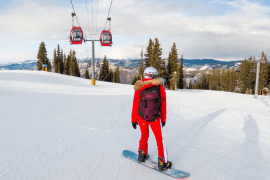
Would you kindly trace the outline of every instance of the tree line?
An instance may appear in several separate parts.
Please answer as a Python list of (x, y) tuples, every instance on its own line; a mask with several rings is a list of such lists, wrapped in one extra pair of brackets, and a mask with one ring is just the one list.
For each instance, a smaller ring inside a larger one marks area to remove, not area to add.
[[(241, 93), (248, 94), (255, 94), (256, 73), (257, 67), (257, 61), (255, 57), (250, 56), (249, 58), (242, 61), (240, 65), (239, 69), (231, 68), (233, 69), (214, 69), (211, 73), (207, 74), (208, 73), (203, 72), (197, 77), (197, 81), (194, 85), (191, 80), (188, 84), (187, 88), (192, 89), (196, 89), (217, 90), (224, 91)], [(270, 85), (270, 65), (267, 58), (266, 54), (262, 51), (260, 62), (258, 93), (261, 94), (262, 90)]]
[[(66, 55), (60, 47), (59, 43), (57, 47), (57, 48), (54, 49), (53, 60), (53, 67), (52, 69), (51, 63), (48, 57), (47, 56), (47, 51), (44, 42), (41, 42), (37, 56), (38, 61), (37, 62), (37, 66), (38, 70), (42, 70), (43, 69), (43, 65), (47, 65), (47, 71), (51, 72), (52, 70), (56, 73), (69, 75), (79, 77), (81, 76), (76, 56), (76, 51), (74, 50), (70, 50), (69, 54)], [(110, 82), (113, 82), (120, 83), (120, 70), (118, 65), (115, 70), (115, 71), (109, 68), (109, 64), (108, 60), (106, 56), (104, 56), (104, 57), (99, 76), (99, 80)], [(88, 68), (87, 68), (85, 72), (85, 77), (86, 79), (90, 79)]]
[(37, 62), (37, 66), (38, 70), (42, 70), (42, 65), (47, 65), (47, 71), (51, 72), (52, 70), (56, 73), (69, 75), (73, 76), (80, 77), (80, 72), (76, 56), (76, 51), (74, 50), (70, 50), (69, 54), (66, 55), (61, 48), (61, 51), (60, 49), (60, 45), (58, 44), (57, 48), (54, 49), (53, 60), (53, 69), (52, 69), (50, 60), (48, 59), (47, 55), (47, 51), (44, 42), (41, 42), (37, 56), (38, 61)]
[(100, 81), (104, 81), (111, 82), (120, 83), (120, 69), (118, 65), (114, 71), (113, 70), (109, 68), (109, 62), (105, 54), (103, 61), (102, 60), (102, 65), (100, 70), (99, 79)]
[(184, 74), (183, 63), (183, 55), (181, 55), (181, 59), (179, 63), (178, 58), (178, 54), (176, 46), (174, 42), (169, 53), (167, 63), (166, 65), (166, 59), (162, 58), (162, 50), (161, 45), (157, 37), (153, 41), (150, 37), (148, 45), (146, 48), (146, 52), (147, 53), (143, 54), (143, 48), (141, 51), (141, 56), (139, 68), (139, 75), (134, 77), (131, 84), (135, 84), (137, 80), (140, 80), (144, 78), (144, 77), (143, 73), (145, 68), (150, 67), (155, 67), (158, 71), (158, 77), (162, 78), (166, 80), (165, 87), (166, 85), (169, 89), (173, 89), (177, 88), (182, 89), (186, 86)]
[[(256, 73), (257, 61), (255, 57), (250, 57), (242, 61), (239, 69), (214, 69), (208, 73), (202, 71), (197, 78), (197, 81), (194, 85), (191, 80), (187, 83), (185, 79), (185, 73), (183, 63), (183, 56), (182, 54), (179, 62), (177, 49), (175, 43), (173, 43), (166, 62), (166, 59), (162, 58), (162, 50), (161, 45), (157, 37), (153, 41), (150, 37), (145, 55), (142, 48), (140, 56), (141, 56), (139, 68), (139, 75), (134, 77), (131, 84), (135, 84), (137, 80), (143, 79), (143, 73), (145, 68), (151, 66), (156, 68), (159, 73), (159, 77), (164, 78), (166, 81), (165, 86), (169, 89), (195, 89), (216, 90), (233, 92), (251, 94), (255, 94)], [(259, 85), (258, 89), (260, 92), (266, 87), (270, 86), (270, 65), (267, 58), (266, 54), (262, 52), (260, 60)]]

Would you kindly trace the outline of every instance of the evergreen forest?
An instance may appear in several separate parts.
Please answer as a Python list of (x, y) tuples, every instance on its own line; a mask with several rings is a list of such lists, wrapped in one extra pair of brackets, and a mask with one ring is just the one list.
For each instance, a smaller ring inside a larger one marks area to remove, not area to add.
[[(262, 51), (260, 60), (250, 56), (249, 58), (242, 61), (239, 69), (231, 68), (233, 69), (214, 69), (200, 72), (197, 76), (195, 82), (193, 81), (186, 82), (185, 71), (183, 64), (184, 58), (182, 54), (179, 59), (178, 50), (175, 43), (173, 43), (167, 59), (162, 58), (162, 49), (158, 38), (152, 39), (150, 38), (144, 54), (142, 47), (140, 57), (139, 74), (133, 77), (131, 84), (135, 84), (139, 80), (143, 79), (143, 73), (145, 68), (151, 66), (156, 68), (159, 73), (158, 77), (165, 79), (164, 86), (168, 89), (172, 90), (181, 89), (195, 89), (212, 90), (233, 92), (247, 94), (255, 94), (256, 75), (257, 63), (259, 60), (260, 64), (258, 94), (262, 94), (262, 91), (266, 89), (270, 84), (270, 66), (266, 54)], [(53, 53), (53, 62), (51, 63), (48, 57), (46, 47), (44, 42), (40, 43), (37, 58), (37, 69), (42, 70), (45, 63), (47, 66), (47, 71), (79, 77), (81, 76), (75, 50), (70, 50), (68, 54), (65, 54), (58, 44)], [(102, 81), (120, 83), (120, 68), (118, 65), (115, 70), (110, 69), (108, 60), (105, 54), (103, 59), (101, 68), (100, 69), (99, 80)], [(87, 67), (85, 74), (85, 79), (92, 79)]]
[[(46, 47), (44, 42), (41, 42), (37, 56), (38, 61), (37, 62), (37, 66), (38, 70), (44, 70), (44, 65), (47, 65), (47, 71), (49, 72), (53, 72), (61, 74), (69, 75), (79, 77), (81, 76), (79, 66), (79, 64), (76, 57), (76, 51), (74, 50), (70, 50), (68, 54), (64, 54), (63, 49), (60, 49), (60, 45), (58, 43), (57, 48), (54, 49), (53, 54), (53, 68), (50, 61), (48, 57), (47, 56), (47, 52)], [(104, 81), (111, 82), (120, 83), (120, 70), (118, 65), (114, 71), (110, 69), (109, 70), (109, 65), (106, 55), (103, 60), (103, 64), (102, 64), (99, 76), (99, 80)], [(85, 72), (85, 79), (90, 79), (91, 77), (88, 68), (87, 68)]]
[(148, 45), (146, 48), (146, 52), (147, 53), (143, 54), (143, 48), (140, 53), (141, 59), (139, 69), (139, 76), (134, 76), (131, 84), (135, 84), (137, 80), (143, 80), (143, 72), (145, 68), (151, 66), (156, 68), (159, 73), (159, 77), (164, 78), (166, 81), (164, 85), (168, 89), (172, 90), (181, 89), (194, 89), (213, 90), (233, 92), (247, 94), (255, 94), (256, 73), (257, 63), (260, 60), (259, 84), (258, 89), (258, 94), (262, 94), (263, 90), (270, 86), (270, 65), (266, 55), (263, 51), (260, 59), (250, 56), (249, 58), (242, 61), (239, 69), (214, 69), (206, 71), (201, 71), (197, 77), (197, 81), (193, 85), (193, 81), (186, 82), (185, 71), (183, 64), (184, 58), (182, 54), (179, 60), (178, 51), (175, 43), (174, 42), (166, 60), (161, 57), (162, 53), (162, 47), (157, 37), (154, 41), (150, 38)]

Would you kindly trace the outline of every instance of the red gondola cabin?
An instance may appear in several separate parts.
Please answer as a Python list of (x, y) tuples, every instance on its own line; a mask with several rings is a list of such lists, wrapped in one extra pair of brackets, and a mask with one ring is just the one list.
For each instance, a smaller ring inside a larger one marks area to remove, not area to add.
[(110, 31), (108, 30), (103, 30), (100, 35), (100, 40), (101, 46), (111, 46), (112, 44), (112, 35)]
[(71, 45), (78, 44), (82, 44), (83, 38), (83, 32), (81, 28), (82, 27), (73, 27), (70, 32), (70, 43)]

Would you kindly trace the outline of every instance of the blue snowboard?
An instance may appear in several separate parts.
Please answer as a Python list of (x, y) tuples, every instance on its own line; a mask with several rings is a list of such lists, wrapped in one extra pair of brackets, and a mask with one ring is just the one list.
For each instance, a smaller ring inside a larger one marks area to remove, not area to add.
[(189, 177), (190, 174), (186, 172), (178, 170), (171, 168), (173, 169), (169, 169), (165, 171), (159, 171), (158, 166), (159, 165), (155, 162), (151, 162), (153, 161), (148, 160), (144, 163), (139, 163), (138, 160), (138, 154), (136, 154), (133, 152), (128, 150), (124, 150), (123, 153), (124, 156), (129, 159), (133, 161), (148, 167), (153, 169), (159, 172), (175, 178), (180, 179)]

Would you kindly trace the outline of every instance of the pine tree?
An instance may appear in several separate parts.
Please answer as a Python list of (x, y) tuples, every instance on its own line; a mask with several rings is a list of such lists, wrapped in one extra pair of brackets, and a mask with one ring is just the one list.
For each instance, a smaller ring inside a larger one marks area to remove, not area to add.
[(64, 72), (64, 59), (63, 50), (61, 50), (61, 53), (59, 61), (59, 73), (63, 74)]
[(40, 60), (37, 61), (37, 66), (38, 70), (42, 70), (42, 64)]
[(112, 70), (113, 69), (109, 69), (109, 74), (107, 78), (105, 79), (109, 79), (106, 81), (110, 82), (113, 82), (114, 78), (114, 74)]
[(183, 89), (185, 84), (184, 81), (185, 81), (184, 76), (183, 60), (183, 54), (181, 57), (181, 61), (180, 62), (178, 74), (179, 74), (179, 80), (178, 83), (179, 81), (178, 86), (180, 89)]
[(141, 56), (139, 68), (139, 75), (141, 76), (140, 79), (142, 80), (144, 76), (144, 66), (143, 62), (144, 64), (143, 59), (143, 47), (141, 50)]
[(176, 72), (172, 73), (172, 76), (169, 80), (170, 84), (169, 82), (170, 86), (169, 86), (171, 90), (175, 90), (175, 85), (177, 89), (177, 86), (179, 82), (178, 83), (179, 79), (179, 76), (177, 72), (175, 71)]
[(88, 69), (86, 69), (85, 74), (85, 79), (90, 79), (90, 77)]
[(58, 73), (58, 59), (56, 51), (56, 49), (54, 49), (53, 61), (54, 71), (56, 73)]
[(64, 54), (64, 74), (69, 75), (69, 68), (70, 56), (69, 54), (66, 58), (66, 54)]
[(239, 93), (240, 93), (241, 90), (240, 85), (241, 87), (240, 76), (240, 71), (241, 63), (239, 69), (236, 69), (235, 74), (235, 81), (234, 92)]
[(48, 62), (47, 65), (47, 71), (50, 72), (51, 72), (51, 62), (48, 58), (47, 61)]
[(260, 71), (259, 84), (259, 88), (258, 88), (260, 91), (265, 88), (268, 84), (268, 73), (269, 73), (268, 71), (269, 67), (268, 60), (264, 52), (262, 52), (262, 54), (260, 62)]
[(72, 58), (73, 66), (72, 64), (73, 68), (73, 76), (80, 77), (80, 72), (77, 60), (76, 55), (76, 53), (74, 49), (72, 53), (73, 53), (73, 60)]
[(145, 63), (144, 67), (146, 67), (144, 68), (152, 66), (153, 56), (152, 58), (153, 52), (153, 46), (154, 44), (151, 38), (150, 38), (148, 46), (146, 50), (148, 52), (144, 55), (145, 57)]
[(68, 71), (69, 75), (73, 76), (80, 77), (80, 71), (79, 69), (77, 60), (76, 55), (76, 51), (74, 50), (69, 52), (71, 53), (68, 56), (67, 61), (68, 67)]
[(167, 66), (168, 72), (170, 75), (175, 72), (176, 72), (177, 68), (178, 59), (178, 55), (176, 47), (176, 45), (174, 42), (173, 45), (171, 49), (171, 54), (169, 54), (168, 64)]
[(168, 60), (168, 64), (167, 64), (165, 77), (166, 81), (166, 85), (170, 88), (170, 81), (169, 81), (172, 76), (171, 77), (171, 73), (172, 69), (171, 71), (172, 67), (171, 69), (172, 56), (172, 52), (169, 52)]
[(234, 92), (235, 90), (235, 83), (236, 79), (235, 70), (234, 68), (228, 71), (229, 75), (229, 92)]
[(157, 69), (159, 74), (157, 75), (160, 77), (164, 78), (165, 72), (165, 60), (161, 58), (162, 52), (162, 47), (161, 49), (160, 44), (158, 38), (155, 38), (155, 40), (152, 53), (152, 66), (156, 68)]
[(211, 74), (206, 74), (206, 89), (209, 90), (210, 90), (210, 86)]
[(228, 85), (227, 80), (225, 69), (222, 69), (222, 73), (220, 77), (220, 90), (222, 91), (226, 91), (228, 88), (229, 83)]
[(216, 78), (217, 82), (217, 90), (219, 90), (220, 92), (221, 88), (221, 80), (222, 74), (220, 69), (218, 67), (217, 74), (217, 80)]
[(60, 63), (61, 57), (60, 46), (59, 43), (57, 47), (56, 58), (57, 60), (56, 61), (57, 71), (54, 72), (59, 73), (60, 73), (61, 69), (60, 71), (61, 61)]
[(202, 89), (206, 90), (207, 88), (207, 82), (206, 73), (204, 72), (202, 72), (201, 78), (202, 76), (201, 81), (201, 89)]
[(238, 85), (237, 83), (238, 89), (237, 87), (238, 91), (238, 92), (242, 93), (246, 93), (246, 92), (248, 88), (247, 84), (248, 76), (248, 75), (250, 71), (249, 64), (246, 58), (244, 61), (243, 60), (240, 66), (240, 70), (239, 68), (240, 72), (238, 74)]
[(74, 67), (73, 69), (73, 54), (71, 49), (70, 52), (68, 56), (68, 66), (69, 64), (68, 69), (69, 67), (68, 71), (69, 75), (73, 76), (74, 69), (73, 71)]
[(248, 70), (249, 68), (248, 73), (247, 82), (247, 86), (249, 94), (254, 94), (255, 92), (255, 88), (256, 76), (256, 72), (253, 71), (256, 71), (257, 67), (257, 65), (255, 57), (253, 58), (252, 59), (252, 55), (248, 60), (249, 65), (248, 66)]
[(134, 75), (132, 80), (131, 85), (133, 85), (137, 82), (138, 78), (136, 75)]
[[(48, 58), (47, 57), (47, 51), (45, 45), (44, 41), (43, 43), (42, 41), (39, 47), (39, 50), (37, 56), (38, 61), (37, 62), (37, 68), (40, 70), (42, 70), (42, 66), (43, 64), (47, 64), (49, 67), (50, 63), (50, 62)], [(48, 71), (50, 70), (48, 67)]]
[[(168, 62), (167, 66), (166, 81), (168, 85), (168, 87), (170, 87), (171, 89), (171, 87), (170, 83), (172, 82), (171, 78), (175, 77), (175, 71), (177, 74), (177, 67), (178, 59), (178, 55), (176, 47), (176, 45), (174, 42), (173, 45), (169, 54)], [(177, 81), (178, 83), (178, 80)]]
[(195, 84), (195, 89), (204, 89), (202, 88), (203, 84), (203, 80), (202, 79), (203, 77), (201, 73), (200, 72), (197, 76), (197, 82)]
[(113, 82), (118, 83), (120, 83), (120, 73), (119, 66), (117, 66), (116, 70), (115, 68), (114, 78)]
[(218, 69), (214, 69), (211, 76), (210, 83), (211, 87), (209, 88), (212, 90), (220, 90), (220, 70)]
[(105, 54), (103, 61), (103, 63), (101, 67), (100, 73), (99, 80), (104, 81), (102, 80), (107, 81), (108, 81), (107, 77), (109, 73), (109, 64), (106, 56)]

